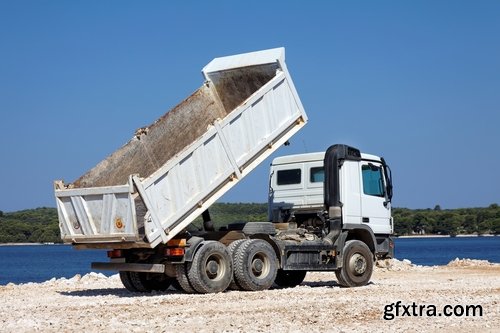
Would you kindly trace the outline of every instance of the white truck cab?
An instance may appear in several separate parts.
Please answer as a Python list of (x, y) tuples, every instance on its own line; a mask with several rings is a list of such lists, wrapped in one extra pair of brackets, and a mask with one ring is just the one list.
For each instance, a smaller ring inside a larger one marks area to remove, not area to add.
[[(357, 149), (343, 145), (334, 145), (325, 152), (320, 152), (285, 156), (276, 158), (272, 162), (270, 172), (269, 205), (269, 219), (274, 222), (293, 222), (311, 231), (322, 229), (322, 222), (319, 216), (334, 206), (339, 211), (342, 224), (342, 229), (362, 227), (369, 230), (378, 238), (383, 238), (393, 233), (393, 221), (391, 215), (392, 181), (390, 169), (383, 158), (374, 155), (362, 153)], [(326, 174), (324, 164), (325, 159), (332, 161)], [(329, 183), (325, 183), (325, 178), (329, 178)]]

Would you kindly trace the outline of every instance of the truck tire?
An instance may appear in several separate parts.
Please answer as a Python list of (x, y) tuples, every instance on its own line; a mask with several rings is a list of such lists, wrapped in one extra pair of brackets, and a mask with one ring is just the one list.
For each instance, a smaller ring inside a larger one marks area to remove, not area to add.
[(231, 281), (233, 273), (231, 256), (226, 246), (218, 241), (207, 241), (201, 246), (195, 254), (192, 262), (188, 270), (188, 278), (191, 285), (198, 293), (214, 293), (221, 292), (227, 289)]
[(292, 288), (301, 284), (303, 281), (307, 273), (307, 271), (292, 270), (284, 270), (280, 269), (277, 271), (277, 275), (275, 281), (276, 285), (277, 285), (282, 288)]
[(175, 279), (175, 278), (168, 277), (167, 275), (159, 273), (145, 273), (145, 279), (143, 283), (146, 287), (148, 289), (151, 291), (166, 291), (172, 284)]
[(172, 279), (167, 276), (163, 274), (157, 273), (134, 272), (124, 271), (120, 271), (119, 274), (122, 283), (126, 289), (132, 292), (142, 292), (161, 291), (165, 291), (169, 288), (172, 283)]
[(246, 224), (246, 222), (235, 222), (227, 225), (227, 230), (230, 231), (242, 231)]
[(146, 273), (142, 272), (128, 272), (129, 274), (130, 280), (138, 292), (151, 292), (152, 290), (148, 284), (146, 278)]
[(270, 222), (247, 222), (243, 228), (242, 230), (244, 234), (248, 235), (261, 234), (275, 235), (276, 234), (276, 230), (274, 224)]
[(174, 290), (182, 292), (183, 290), (178, 281), (177, 278), (173, 278), (173, 280), (171, 286)]
[[(234, 268), (235, 255), (237, 250), (242, 244), (247, 239), (238, 239), (240, 240), (233, 241), (228, 247), (228, 249), (231, 255), (231, 258), (233, 262), (233, 266)], [(229, 284), (228, 289), (233, 290), (240, 290), (242, 289), (235, 280), (234, 275), (234, 274), (233, 274), (230, 285)], [(233, 272), (234, 273), (234, 269)]]
[(275, 280), (277, 273), (277, 258), (273, 248), (268, 242), (260, 239), (251, 239), (242, 243), (237, 250), (234, 259), (234, 275), (236, 282), (243, 290), (252, 291), (256, 291), (265, 290), (271, 287)]
[(369, 281), (373, 271), (373, 255), (368, 247), (364, 242), (357, 240), (351, 240), (346, 242), (343, 251), (343, 265), (341, 269), (335, 271), (339, 284), (345, 287), (357, 287), (366, 285)]
[(182, 290), (186, 293), (191, 294), (196, 293), (196, 290), (192, 287), (190, 282), (189, 281), (187, 273), (187, 266), (191, 264), (189, 263), (185, 263), (183, 264), (179, 264), (175, 265), (176, 271), (176, 278), (179, 285)]
[(335, 270), (335, 273), (338, 284), (343, 287), (349, 287), (348, 283), (343, 279), (341, 272), (342, 269), (339, 269)]
[(130, 272), (126, 271), (120, 271), (119, 274), (120, 279), (122, 283), (127, 290), (131, 292), (139, 292), (139, 291), (134, 285), (130, 277)]

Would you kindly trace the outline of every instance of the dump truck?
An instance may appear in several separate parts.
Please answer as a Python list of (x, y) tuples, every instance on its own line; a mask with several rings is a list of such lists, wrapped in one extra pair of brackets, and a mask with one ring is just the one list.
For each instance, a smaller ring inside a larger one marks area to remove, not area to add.
[[(325, 152), (310, 156), (297, 156), (276, 158), (271, 167), (269, 197), (269, 222), (233, 223), (215, 230), (209, 211), (210, 206), (301, 129), (308, 119), (285, 63), (284, 47), (212, 59), (202, 70), (204, 82), (194, 93), (150, 125), (137, 130), (131, 140), (72, 183), (59, 180), (54, 182), (55, 193), (62, 241), (80, 249), (108, 249), (109, 262), (92, 262), (93, 269), (118, 271), (123, 285), (132, 292), (146, 292), (174, 287), (187, 293), (211, 293), (234, 289), (254, 291), (268, 289), (274, 284), (283, 287), (291, 287), (301, 283), (307, 271), (335, 271), (339, 284), (347, 286), (361, 286), (369, 282), (375, 259), (392, 255), (392, 219), (389, 214), (392, 189), (390, 170), (384, 160), (373, 155), (361, 154), (357, 149), (344, 145), (334, 145)], [(310, 191), (305, 174), (314, 169), (316, 179)], [(188, 228), (200, 215), (203, 220), (203, 230)], [(360, 193), (365, 182), (372, 193), (365, 199)], [(368, 209), (365, 201), (376, 208)]]

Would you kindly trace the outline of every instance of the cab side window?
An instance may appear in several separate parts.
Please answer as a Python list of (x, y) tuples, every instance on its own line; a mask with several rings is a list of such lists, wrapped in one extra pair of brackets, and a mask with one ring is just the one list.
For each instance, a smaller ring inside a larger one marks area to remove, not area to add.
[(301, 169), (291, 169), (287, 170), (279, 170), (277, 173), (277, 185), (287, 185), (300, 184), (301, 182)]
[(362, 165), (363, 190), (364, 194), (373, 196), (384, 197), (385, 193), (384, 191), (383, 174), (381, 168), (372, 164)]
[(324, 182), (324, 168), (322, 167), (312, 167), (310, 170), (310, 181), (311, 183), (320, 182)]

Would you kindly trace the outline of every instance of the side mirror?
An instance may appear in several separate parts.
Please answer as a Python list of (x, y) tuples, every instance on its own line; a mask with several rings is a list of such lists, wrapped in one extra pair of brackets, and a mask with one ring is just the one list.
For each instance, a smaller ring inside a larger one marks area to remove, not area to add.
[(384, 201), (384, 206), (387, 206), (387, 203), (391, 202), (393, 195), (392, 175), (392, 172), (390, 168), (386, 163), (384, 159), (385, 158), (381, 158), (382, 165), (384, 170), (386, 186), (386, 193), (387, 199), (385, 203)]

